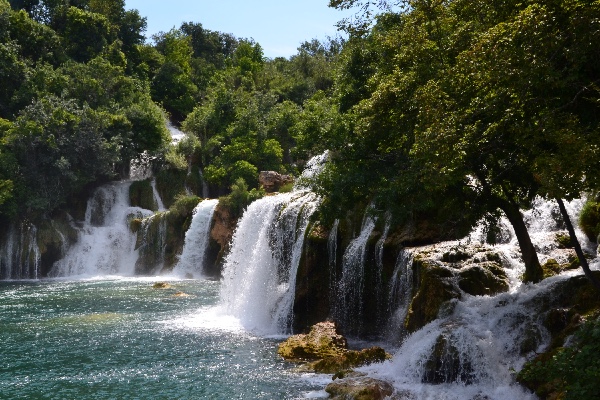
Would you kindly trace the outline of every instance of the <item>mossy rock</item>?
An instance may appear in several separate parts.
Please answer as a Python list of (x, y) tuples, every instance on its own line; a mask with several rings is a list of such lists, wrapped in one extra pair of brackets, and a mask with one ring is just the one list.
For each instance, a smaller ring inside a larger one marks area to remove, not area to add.
[(132, 182), (129, 191), (129, 197), (131, 206), (135, 207), (139, 207), (145, 209), (153, 211), (158, 211), (158, 207), (154, 197), (154, 193), (152, 188), (150, 178), (145, 180), (137, 181)]
[(324, 358), (311, 364), (311, 369), (319, 373), (324, 373), (335, 374), (341, 371), (345, 371), (362, 366), (385, 361), (391, 357), (383, 348), (376, 346), (370, 348), (359, 350), (349, 350), (342, 354), (336, 356)]
[(565, 249), (574, 247), (571, 240), (570, 236), (568, 234), (558, 233), (555, 236), (555, 240), (558, 246), (558, 248)]
[(335, 323), (326, 321), (316, 324), (313, 326), (308, 334), (293, 335), (279, 345), (278, 354), (288, 360), (297, 361), (322, 359), (328, 357), (334, 357), (342, 355), (346, 352), (347, 346), (347, 342), (346, 338), (336, 332)]
[(328, 385), (324, 390), (330, 395), (329, 399), (344, 400), (382, 400), (392, 395), (394, 391), (393, 387), (390, 383), (365, 376), (352, 376), (350, 377), (336, 380)]
[(416, 293), (412, 299), (405, 321), (405, 327), (409, 332), (413, 332), (419, 329), (428, 323), (436, 319), (443, 304), (452, 299), (461, 297), (460, 291), (455, 286), (452, 281), (454, 275), (453, 271), (438, 265), (431, 261), (427, 261), (417, 258), (413, 262), (413, 266), (414, 276), (418, 279), (415, 286)]
[(155, 282), (152, 287), (155, 289), (171, 289), (172, 287), (172, 285), (167, 282)]
[(471, 266), (459, 272), (459, 277), (458, 284), (461, 290), (472, 295), (494, 295), (508, 290), (509, 286), (508, 279), (503, 269), (494, 262), (482, 262)]
[(586, 201), (580, 213), (579, 220), (579, 225), (590, 241), (597, 242), (598, 238), (600, 235), (600, 196), (596, 194), (596, 197), (591, 197)]

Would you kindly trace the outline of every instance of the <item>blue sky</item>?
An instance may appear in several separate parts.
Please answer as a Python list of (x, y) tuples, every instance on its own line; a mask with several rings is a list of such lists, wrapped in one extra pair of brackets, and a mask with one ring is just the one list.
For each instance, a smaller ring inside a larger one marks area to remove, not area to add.
[(294, 54), (301, 43), (314, 38), (321, 40), (340, 34), (335, 26), (338, 21), (352, 15), (352, 11), (341, 11), (327, 7), (328, 0), (267, 0), (263, 1), (235, 0), (126, 0), (126, 9), (138, 9), (141, 15), (147, 18), (147, 37), (161, 31), (167, 31), (174, 27), (179, 27), (182, 22), (200, 22), (205, 29), (230, 33), (240, 38), (252, 38), (262, 46), (265, 56), (271, 58), (280, 56), (288, 57)]

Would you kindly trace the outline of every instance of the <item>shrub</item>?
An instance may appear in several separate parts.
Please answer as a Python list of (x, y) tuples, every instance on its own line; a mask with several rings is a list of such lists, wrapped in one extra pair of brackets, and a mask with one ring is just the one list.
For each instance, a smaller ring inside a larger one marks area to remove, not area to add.
[(600, 348), (600, 319), (596, 319), (587, 322), (576, 332), (569, 347), (563, 347), (554, 352), (551, 357), (539, 359), (529, 362), (519, 374), (519, 379), (528, 385), (536, 388), (536, 393), (543, 398), (559, 398), (567, 400), (584, 399), (600, 399)]
[(597, 196), (594, 200), (593, 196), (587, 200), (583, 207), (579, 217), (579, 224), (582, 230), (590, 240), (595, 242), (600, 234), (600, 202)]

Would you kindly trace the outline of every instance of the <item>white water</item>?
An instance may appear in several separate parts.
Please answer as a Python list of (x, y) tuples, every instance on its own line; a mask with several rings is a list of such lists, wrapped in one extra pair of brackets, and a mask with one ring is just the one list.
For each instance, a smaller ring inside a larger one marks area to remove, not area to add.
[(241, 219), (233, 236), (231, 249), (226, 258), (220, 295), (221, 304), (227, 314), (235, 316), (246, 329), (266, 334), (280, 334), (290, 330), (291, 309), (294, 298), (296, 274), (309, 218), (318, 203), (317, 197), (311, 192), (301, 191), (264, 197), (250, 204)]
[(157, 189), (156, 184), (156, 180), (154, 177), (151, 181), (151, 186), (153, 193), (154, 200), (157, 206), (157, 210), (160, 211), (166, 211), (166, 209), (161, 197)]
[(99, 187), (88, 201), (84, 222), (79, 230), (79, 237), (77, 243), (71, 247), (64, 258), (55, 263), (49, 274), (54, 277), (75, 276), (119, 275), (133, 276), (137, 253), (135, 249), (136, 235), (130, 231), (128, 224), (128, 218), (134, 217), (139, 218), (151, 215), (151, 211), (129, 206), (129, 187), (132, 182), (116, 182)]
[(169, 131), (172, 139), (172, 143), (177, 143), (182, 140), (185, 136), (186, 134), (177, 128), (169, 121), (168, 123), (167, 121), (167, 128)]
[(349, 332), (354, 334), (360, 333), (361, 329), (364, 285), (365, 261), (367, 242), (375, 227), (375, 219), (370, 214), (371, 207), (367, 207), (363, 220), (360, 233), (357, 237), (350, 242), (344, 253), (342, 260), (342, 269), (337, 286), (337, 298), (333, 313), (336, 320), (344, 332)]
[(192, 277), (197, 278), (202, 276), (204, 267), (206, 250), (208, 246), (211, 225), (213, 218), (214, 211), (218, 203), (216, 199), (207, 199), (200, 202), (195, 208), (193, 212), (192, 221), (188, 230), (185, 235), (184, 247), (178, 262), (173, 270), (173, 275), (184, 277)]
[[(462, 299), (456, 301), (453, 309), (409, 336), (400, 338), (404, 340), (391, 361), (363, 368), (364, 373), (392, 382), (397, 392), (409, 398), (432, 400), (488, 399), (493, 400), (518, 399), (535, 399), (538, 398), (514, 382), (513, 371), (519, 371), (528, 358), (541, 351), (548, 345), (550, 334), (543, 325), (535, 306), (542, 301), (537, 297), (552, 293), (555, 284), (572, 276), (581, 274), (581, 270), (565, 272), (558, 276), (546, 279), (538, 284), (521, 284), (519, 276), (525, 271), (518, 254), (518, 248), (512, 229), (502, 220), (505, 242), (494, 247), (504, 255), (503, 264), (512, 284), (509, 291), (495, 296), (476, 296), (464, 295)], [(564, 233), (555, 202), (536, 201), (535, 208), (523, 213), (541, 262), (552, 257), (563, 263), (571, 251), (558, 249), (555, 240), (556, 232)], [(396, 303), (397, 308), (391, 321), (397, 327), (405, 318), (410, 298), (412, 275), (411, 266), (412, 250), (408, 249), (400, 254), (390, 286), (390, 304)], [(583, 201), (577, 200), (567, 204), (572, 221), (576, 220)], [(482, 227), (478, 227), (463, 243), (477, 241), (483, 238)], [(524, 350), (521, 345), (526, 337), (535, 337), (537, 348)], [(578, 236), (584, 247), (592, 254), (596, 254), (595, 249), (579, 231)], [(598, 269), (600, 263), (597, 258), (592, 261), (592, 269)], [(433, 353), (442, 357), (437, 365)], [(440, 348), (440, 343), (446, 343), (446, 347)]]
[(267, 196), (250, 204), (243, 214), (233, 235), (231, 249), (225, 261), (220, 297), (220, 305), (224, 312), (237, 318), (246, 329), (268, 335), (288, 333), (292, 330), (292, 309), (294, 302), (297, 271), (303, 249), (304, 239), (311, 216), (320, 202), (320, 198), (308, 190), (309, 181), (322, 169), (328, 157), (327, 152), (310, 160), (292, 192)]

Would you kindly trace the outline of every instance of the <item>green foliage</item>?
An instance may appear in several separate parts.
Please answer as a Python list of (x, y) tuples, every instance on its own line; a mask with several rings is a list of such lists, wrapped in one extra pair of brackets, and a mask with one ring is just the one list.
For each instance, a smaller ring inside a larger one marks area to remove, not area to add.
[(197, 205), (201, 200), (198, 196), (190, 196), (181, 194), (176, 197), (174, 203), (169, 207), (169, 211), (173, 214), (178, 217), (186, 217), (192, 215), (192, 212)]
[(583, 207), (579, 216), (579, 225), (588, 238), (592, 241), (596, 242), (600, 236), (600, 203), (597, 198), (589, 197)]
[(264, 196), (264, 191), (255, 188), (249, 191), (246, 183), (243, 178), (238, 178), (235, 183), (231, 187), (231, 194), (219, 198), (219, 204), (229, 209), (233, 218), (240, 218), (247, 206), (254, 201)]
[(567, 347), (559, 348), (550, 358), (543, 360), (537, 360), (527, 363), (519, 375), (519, 379), (536, 387), (539, 395), (544, 397), (555, 396), (552, 398), (562, 398), (566, 400), (577, 399), (600, 399), (600, 360), (597, 356), (600, 351), (600, 320), (596, 319), (586, 322), (575, 334), (571, 344)]

